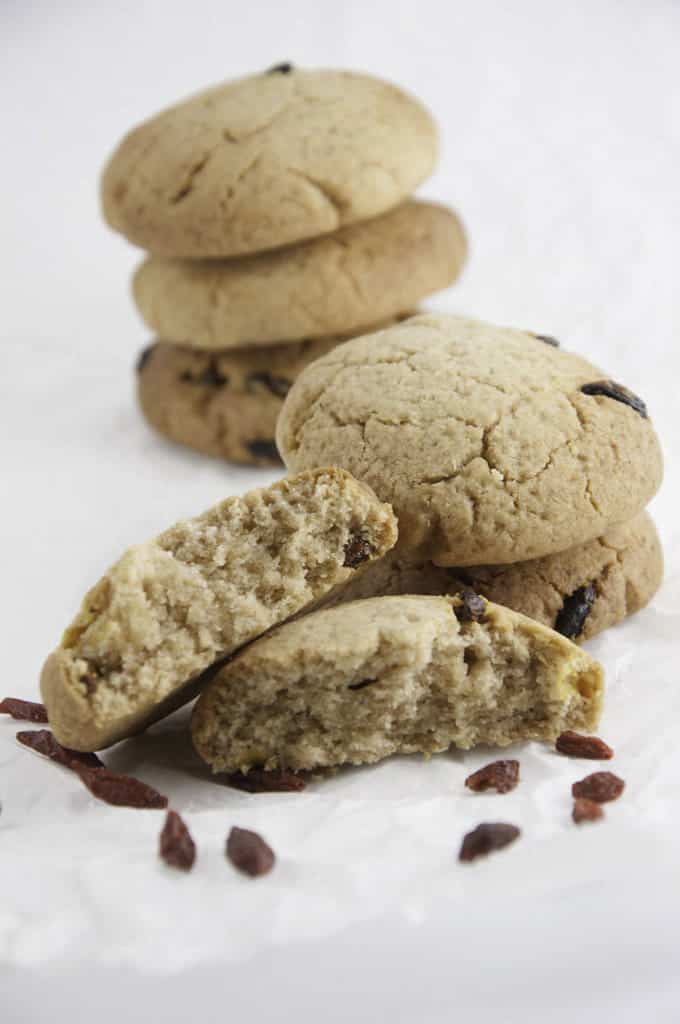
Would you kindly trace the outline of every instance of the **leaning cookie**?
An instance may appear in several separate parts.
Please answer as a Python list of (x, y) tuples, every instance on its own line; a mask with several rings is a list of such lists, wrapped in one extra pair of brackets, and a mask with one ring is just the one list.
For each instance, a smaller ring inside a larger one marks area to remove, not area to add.
[(337, 230), (345, 225), (379, 215), (404, 200), (432, 172), (437, 156), (437, 129), (430, 115), (416, 99), (387, 82), (358, 73), (328, 70), (306, 71), (287, 65), (221, 84), (181, 102), (133, 129), (120, 144), (104, 171), (101, 190), (104, 215), (110, 226), (144, 249), (170, 258), (195, 259), (227, 257), (271, 249)]
[(56, 739), (68, 748), (89, 751), (107, 746), (136, 732), (194, 696), (206, 670), (245, 643), (302, 609), (390, 548), (396, 540), (396, 521), (389, 506), (381, 504), (370, 490), (339, 469), (324, 469), (295, 476), (241, 497), (232, 497), (197, 517), (177, 523), (155, 539), (130, 549), (85, 597), (81, 610), (44, 666), (40, 689)]
[(225, 350), (212, 352), (159, 342), (143, 351), (137, 363), (138, 399), (147, 422), (161, 434), (173, 441), (204, 453), (239, 463), (263, 466), (281, 464), (274, 438), (277, 419), (286, 394), (303, 368), (347, 339), (346, 335), (287, 344)]
[(410, 200), (382, 216), (343, 229), (332, 235), (272, 252), (224, 261), (177, 262), (151, 257), (142, 262), (133, 279), (134, 302), (148, 327), (164, 340), (210, 350), (297, 341), (304, 338), (364, 333), (377, 323), (416, 306), (423, 298), (450, 285), (461, 272), (467, 248), (464, 230), (456, 214), (442, 205)]
[(549, 740), (565, 729), (590, 730), (597, 724), (602, 702), (603, 674), (599, 664), (565, 638), (535, 621), (476, 597), (471, 601), (455, 597), (403, 596), (369, 599), (314, 613), (287, 624), (251, 645), (225, 666), (208, 685), (193, 711), (192, 730), (196, 750), (217, 771), (247, 771), (254, 766), (300, 770), (375, 762), (394, 753), (436, 753), (455, 745), (465, 749), (480, 744), (504, 745), (526, 739)]
[(506, 564), (551, 554), (598, 537), (612, 526), (630, 520), (644, 508), (662, 481), (661, 449), (643, 400), (587, 361), (526, 332), (444, 315), (425, 315), (348, 342), (304, 369), (288, 395), (277, 424), (277, 444), (287, 466), (294, 471), (324, 464), (343, 466), (392, 504), (399, 519), (400, 548), (444, 566)]
[(651, 517), (645, 512), (630, 522), (610, 529), (601, 537), (556, 554), (505, 566), (471, 566), (464, 569), (438, 567), (430, 562), (409, 560), (399, 553), (390, 552), (346, 585), (321, 601), (324, 607), (368, 597), (403, 594), (452, 594), (467, 586), (495, 603), (507, 606), (553, 628), (574, 641), (581, 642), (622, 621), (645, 606), (658, 590), (663, 578), (663, 557), (659, 538)]

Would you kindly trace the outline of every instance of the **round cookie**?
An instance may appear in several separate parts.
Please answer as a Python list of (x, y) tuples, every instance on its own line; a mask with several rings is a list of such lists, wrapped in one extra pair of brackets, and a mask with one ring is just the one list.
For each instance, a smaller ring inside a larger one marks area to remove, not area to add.
[(443, 595), (456, 593), (466, 586), (494, 602), (508, 607), (555, 629), (576, 642), (587, 640), (643, 608), (652, 598), (661, 584), (663, 575), (663, 556), (657, 531), (649, 514), (645, 512), (630, 522), (610, 529), (601, 537), (559, 553), (506, 566), (471, 566), (462, 570), (437, 566), (430, 562), (412, 561), (392, 552), (372, 565), (324, 602), (324, 606), (380, 595), (419, 594)]
[(133, 281), (134, 300), (146, 324), (162, 339), (201, 348), (218, 349), (284, 342), (343, 333), (358, 334), (377, 322), (416, 305), (422, 298), (451, 284), (460, 273), (466, 254), (465, 233), (456, 215), (445, 207), (425, 202), (409, 201), (379, 218), (346, 228), (335, 234), (282, 250), (229, 261), (175, 262), (152, 257), (140, 264)]
[(277, 446), (290, 469), (338, 464), (373, 486), (382, 499), (391, 502), (400, 520), (400, 550), (415, 550), (441, 566), (504, 564), (539, 557), (586, 542), (639, 513), (656, 491), (662, 478), (662, 452), (643, 403), (587, 361), (522, 331), (441, 315), (423, 315), (377, 333), (352, 340), (304, 370), (286, 399), (277, 427)]
[(171, 440), (207, 454), (239, 463), (263, 466), (280, 464), (281, 460), (274, 440), (276, 424), (284, 399), (294, 380), (307, 365), (349, 338), (347, 334), (289, 344), (211, 351), (158, 342), (143, 350), (137, 364), (138, 399), (145, 418), (152, 427)]
[(103, 211), (107, 222), (131, 242), (159, 255), (180, 259), (220, 258), (267, 250), (337, 230), (344, 225), (379, 215), (402, 201), (432, 172), (437, 156), (437, 129), (430, 115), (417, 100), (391, 84), (366, 75), (334, 70), (302, 71), (287, 65), (224, 83), (178, 103), (133, 129), (121, 142), (104, 170), (101, 188)]

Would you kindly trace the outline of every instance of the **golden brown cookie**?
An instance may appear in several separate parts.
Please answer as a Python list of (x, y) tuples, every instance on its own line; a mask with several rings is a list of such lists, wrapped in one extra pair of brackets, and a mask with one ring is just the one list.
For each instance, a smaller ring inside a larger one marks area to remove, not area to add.
[(432, 171), (437, 157), (437, 131), (431, 116), (417, 100), (392, 84), (359, 73), (328, 70), (306, 71), (287, 66), (284, 72), (280, 68), (223, 83), (180, 102), (133, 129), (118, 146), (104, 171), (101, 190), (104, 215), (109, 224), (136, 245), (169, 258), (187, 259), (220, 258), (267, 250), (334, 231), (343, 226), (381, 214), (404, 200)]
[(295, 341), (312, 337), (364, 333), (370, 326), (416, 306), (422, 298), (450, 285), (460, 273), (467, 252), (463, 228), (455, 214), (443, 206), (412, 200), (378, 218), (346, 228), (335, 234), (281, 250), (229, 261), (174, 262), (152, 257), (141, 264), (133, 280), (135, 302), (146, 324), (162, 339), (204, 349), (222, 349)]
[(349, 342), (306, 367), (288, 394), (277, 425), (277, 444), (287, 466), (293, 470), (327, 464), (340, 465), (371, 485), (383, 500), (391, 502), (399, 518), (401, 550), (417, 550), (420, 556), (445, 566), (512, 563), (551, 554), (600, 536), (611, 526), (628, 521), (644, 509), (663, 478), (661, 449), (643, 401), (589, 362), (528, 333), (444, 315), (424, 315)]

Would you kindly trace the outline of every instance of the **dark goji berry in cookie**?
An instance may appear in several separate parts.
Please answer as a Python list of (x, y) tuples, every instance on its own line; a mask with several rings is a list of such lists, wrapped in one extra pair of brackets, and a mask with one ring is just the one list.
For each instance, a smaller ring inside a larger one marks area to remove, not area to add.
[(486, 608), (486, 601), (471, 588), (465, 588), (457, 595), (460, 599), (460, 603), (454, 606), (454, 611), (459, 621), (462, 622), (474, 621), (478, 622), (483, 620)]
[(569, 639), (575, 639), (583, 633), (583, 628), (597, 596), (595, 587), (592, 582), (577, 589), (563, 601), (563, 605), (557, 615), (554, 626), (555, 630)]
[(559, 348), (560, 344), (558, 340), (551, 336), (543, 334), (538, 334), (534, 333), (533, 336), (538, 340), (553, 347)]
[(153, 343), (146, 347), (140, 352), (135, 365), (135, 370), (137, 374), (141, 374), (141, 373), (147, 364), (157, 344)]
[(281, 462), (281, 458), (274, 440), (253, 440), (246, 442), (246, 446), (250, 454), (259, 459), (264, 459), (273, 462)]
[(246, 386), (248, 390), (252, 390), (258, 386), (263, 386), (273, 395), (284, 399), (293, 384), (285, 378), (275, 376), (266, 371), (259, 371), (248, 374), (246, 381)]
[(580, 390), (583, 394), (595, 396), (604, 396), (627, 405), (642, 417), (647, 418), (648, 414), (645, 402), (626, 387), (611, 380), (600, 380), (583, 385)]
[(273, 66), (267, 70), (266, 74), (287, 74), (291, 73), (294, 69), (294, 65), (289, 62), (283, 62)]
[(346, 567), (355, 568), (370, 558), (374, 549), (364, 534), (360, 531), (352, 532), (344, 548), (344, 558), (343, 565)]

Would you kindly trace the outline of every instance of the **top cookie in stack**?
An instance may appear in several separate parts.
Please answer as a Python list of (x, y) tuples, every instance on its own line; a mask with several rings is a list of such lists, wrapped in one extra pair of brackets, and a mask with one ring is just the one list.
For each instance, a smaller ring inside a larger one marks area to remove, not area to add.
[(138, 361), (141, 406), (152, 425), (174, 440), (235, 461), (266, 464), (278, 459), (273, 430), (283, 397), (298, 374), (310, 362), (349, 337), (401, 319), (426, 296), (454, 282), (465, 260), (466, 244), (461, 222), (448, 208), (408, 198), (433, 170), (437, 154), (437, 129), (430, 115), (417, 100), (391, 85), (366, 75), (335, 71), (301, 71), (283, 63), (266, 72), (222, 84), (174, 106), (134, 129), (120, 144), (104, 172), (102, 186), (103, 213), (111, 226), (150, 253), (134, 277), (134, 297), (142, 317), (160, 339)]

